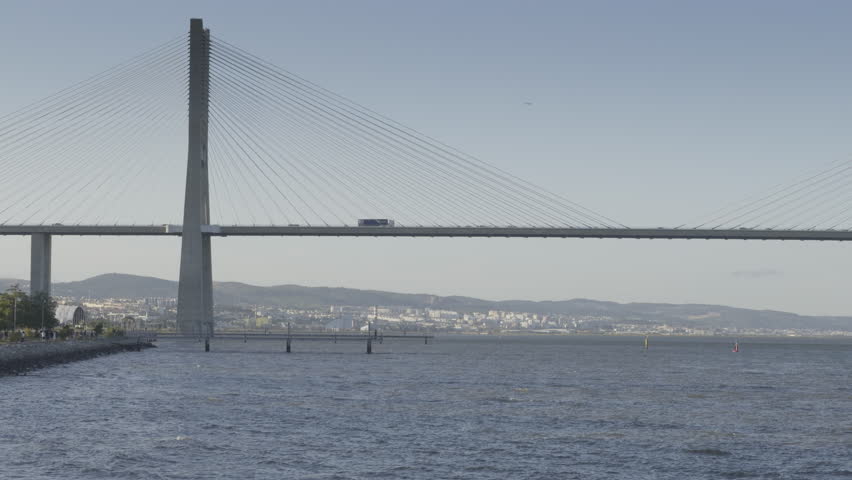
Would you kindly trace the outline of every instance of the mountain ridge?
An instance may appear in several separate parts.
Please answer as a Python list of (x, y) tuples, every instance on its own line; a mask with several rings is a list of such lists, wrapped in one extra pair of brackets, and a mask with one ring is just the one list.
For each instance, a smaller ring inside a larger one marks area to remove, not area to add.
[[(214, 300), (218, 305), (252, 304), (272, 306), (306, 308), (339, 305), (366, 307), (376, 305), (395, 307), (428, 308), (469, 312), (494, 310), (548, 314), (607, 317), (619, 321), (657, 323), (662, 322), (677, 326), (705, 326), (709, 328), (724, 328), (823, 329), (852, 331), (852, 316), (809, 316), (775, 310), (760, 310), (709, 304), (685, 304), (638, 302), (626, 303), (578, 298), (563, 300), (487, 300), (464, 296), (441, 296), (423, 293), (400, 293), (377, 290), (366, 290), (342, 287), (309, 287), (291, 284), (268, 286), (257, 286), (239, 282), (214, 282)], [(178, 282), (159, 278), (117, 273), (109, 273), (74, 282), (60, 282), (53, 284), (53, 295), (74, 297), (113, 298), (177, 297)], [(0, 279), (0, 286), (4, 289), (15, 282), (24, 285), (28, 282), (12, 279)]]

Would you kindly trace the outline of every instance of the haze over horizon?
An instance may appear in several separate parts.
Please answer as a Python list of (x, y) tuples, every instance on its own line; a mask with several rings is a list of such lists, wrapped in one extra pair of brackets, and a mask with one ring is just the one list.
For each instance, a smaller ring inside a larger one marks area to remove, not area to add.
[[(852, 13), (852, 4), (825, 1), (820, 8), (798, 2), (631, 3), (567, 2), (431, 2), (417, 5), (386, 1), (346, 2), (148, 2), (139, 5), (100, 1), (81, 3), (8, 1), (0, 22), (1, 60), (5, 66), (0, 101), (2, 116), (186, 31), (189, 17), (201, 17), (215, 35), (486, 161), (632, 226), (674, 226), (700, 219), (717, 208), (792, 179), (805, 172), (850, 156), (852, 66), (843, 12)], [(226, 238), (213, 240), (213, 278), (261, 285), (292, 284), (470, 296), (489, 299), (532, 299), (591, 298), (624, 302), (704, 303), (790, 311), (804, 314), (849, 315), (852, 304), (845, 285), (852, 263), (849, 246), (837, 243), (516, 239)], [(172, 238), (53, 238), (53, 281), (62, 282), (115, 271), (177, 279), (180, 242)], [(3, 277), (29, 278), (29, 238), (5, 237), (0, 238)], [(181, 211), (178, 207), (146, 222), (166, 223)], [(185, 151), (174, 156), (176, 172), (185, 169)]]

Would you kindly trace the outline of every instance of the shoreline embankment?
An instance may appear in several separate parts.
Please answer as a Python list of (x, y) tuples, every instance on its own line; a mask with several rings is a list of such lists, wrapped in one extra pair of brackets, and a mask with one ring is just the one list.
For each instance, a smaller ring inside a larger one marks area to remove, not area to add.
[(24, 374), (29, 371), (54, 365), (89, 359), (104, 355), (129, 351), (141, 351), (141, 349), (155, 347), (152, 343), (135, 338), (118, 337), (92, 340), (77, 340), (42, 342), (36, 341), (0, 345), (0, 376)]

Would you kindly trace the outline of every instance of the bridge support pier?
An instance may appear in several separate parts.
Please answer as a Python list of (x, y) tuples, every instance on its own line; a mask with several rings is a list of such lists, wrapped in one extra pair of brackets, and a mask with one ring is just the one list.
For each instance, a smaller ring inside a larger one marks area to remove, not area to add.
[(204, 29), (202, 19), (190, 19), (190, 30), (188, 146), (187, 168), (178, 298), (177, 325), (180, 334), (210, 338), (213, 334), (213, 310), (211, 244), (210, 232), (204, 230), (210, 223), (208, 164), (208, 145), (209, 59), (210, 51), (209, 30)]
[(51, 248), (52, 240), (50, 234), (40, 233), (35, 233), (31, 235), (31, 260), (30, 283), (30, 294), (33, 295), (40, 293), (50, 294), (51, 276)]

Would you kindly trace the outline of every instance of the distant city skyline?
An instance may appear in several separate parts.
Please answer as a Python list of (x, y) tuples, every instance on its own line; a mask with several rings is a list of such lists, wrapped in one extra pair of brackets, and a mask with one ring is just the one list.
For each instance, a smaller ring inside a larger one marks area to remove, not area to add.
[[(186, 31), (189, 17), (202, 17), (214, 33), (302, 76), (532, 182), (632, 226), (675, 226), (699, 220), (719, 207), (838, 160), (848, 159), (852, 69), (843, 60), (850, 54), (844, 21), (852, 7), (842, 2), (822, 2), (819, 9), (799, 2), (630, 3), (568, 2), (431, 2), (427, 4), (388, 2), (204, 2), (125, 4), (9, 1), (0, 20), (1, 61), (6, 65), (0, 99), (2, 116)], [(849, 315), (852, 301), (845, 291), (846, 271), (852, 269), (852, 257), (846, 244), (814, 243), (599, 240), (226, 238), (213, 240), (214, 280), (273, 285), (339, 286), (498, 299), (558, 300), (580, 298), (634, 302), (709, 303), (817, 314)], [(76, 280), (101, 273), (118, 272), (177, 279), (179, 243), (176, 239), (55, 238), (53, 260), (53, 281)], [(29, 277), (29, 238), (0, 238), (0, 277)], [(176, 170), (184, 169), (185, 154), (174, 159)]]

